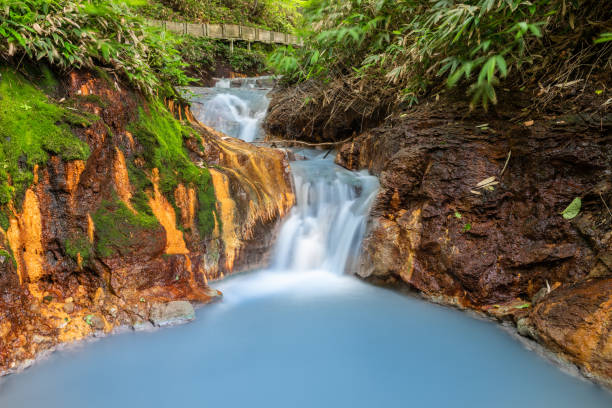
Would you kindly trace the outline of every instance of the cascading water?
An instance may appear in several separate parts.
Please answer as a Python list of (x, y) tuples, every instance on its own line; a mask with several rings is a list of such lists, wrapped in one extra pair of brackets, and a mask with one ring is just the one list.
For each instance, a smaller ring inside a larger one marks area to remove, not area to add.
[(227, 135), (249, 142), (253, 141), (262, 135), (261, 124), (265, 116), (268, 106), (268, 100), (266, 96), (270, 89), (272, 79), (269, 77), (262, 79), (245, 78), (231, 79), (222, 79), (217, 82), (215, 88), (186, 88), (190, 92), (193, 105), (193, 113), (200, 121)]
[(316, 155), (310, 152), (310, 159), (291, 163), (296, 196), (296, 205), (284, 223), (279, 235), (277, 247), (274, 253), (272, 270), (323, 270), (338, 274), (343, 273), (350, 258), (356, 254), (362, 238), (366, 216), (376, 194), (378, 183), (376, 178), (364, 172), (350, 172), (335, 165), (332, 159), (324, 159), (325, 153)]
[(265, 109), (261, 109), (257, 111), (252, 111), (245, 101), (235, 95), (223, 93), (217, 95), (208, 102), (205, 109), (204, 114), (200, 116), (200, 121), (226, 134), (243, 140), (251, 143), (257, 136), (259, 126), (265, 115)]
[[(342, 272), (350, 270), (362, 237), (365, 220), (377, 190), (377, 180), (366, 173), (350, 172), (334, 165), (332, 159), (315, 151), (298, 151), (296, 155), (308, 158), (291, 163), (297, 203), (283, 223), (269, 270), (232, 276), (214, 284), (225, 294), (221, 302), (198, 309), (196, 322), (169, 330), (108, 337), (88, 347), (60, 352), (20, 375), (9, 376), (0, 387), (0, 408), (74, 408), (141, 407), (156, 408), (196, 406), (306, 408), (434, 407), (513, 408), (524, 406), (610, 408), (612, 396), (594, 385), (566, 375), (544, 359), (540, 359), (493, 324), (472, 318), (460, 311), (444, 308), (364, 283)], [(249, 112), (259, 111), (254, 106), (265, 101), (265, 90), (222, 88), (194, 90), (193, 102), (200, 103), (199, 120), (206, 121), (206, 111), (214, 107), (216, 95), (231, 93), (246, 103)], [(221, 129), (224, 124), (208, 123)]]

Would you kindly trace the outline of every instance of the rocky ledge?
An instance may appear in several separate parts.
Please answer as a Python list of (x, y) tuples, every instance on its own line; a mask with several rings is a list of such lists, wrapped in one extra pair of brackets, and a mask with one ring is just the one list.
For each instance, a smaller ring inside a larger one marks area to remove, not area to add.
[[(364, 242), (359, 275), (368, 280), (391, 285), (407, 285), (435, 301), (480, 310), (496, 318), (515, 322), (523, 335), (530, 336), (582, 368), (585, 373), (612, 386), (612, 194), (612, 116), (604, 110), (586, 112), (561, 108), (556, 112), (518, 119), (526, 105), (508, 95), (499, 102), (497, 112), (467, 114), (469, 107), (458, 98), (429, 102), (389, 118), (383, 125), (365, 132), (340, 148), (336, 162), (350, 169), (368, 169), (380, 177), (381, 187)], [(579, 214), (571, 219), (563, 218), (562, 213), (577, 198), (582, 199)]]
[[(208, 286), (208, 281), (262, 262), (273, 238), (274, 224), (294, 203), (287, 161), (283, 153), (272, 149), (258, 148), (220, 134), (196, 121), (187, 107), (170, 100), (147, 99), (105, 75), (77, 72), (51, 81), (51, 89), (40, 90), (34, 79), (6, 71), (2, 75), (4, 98), (17, 97), (15, 92), (28, 92), (37, 97), (37, 102), (29, 101), (36, 120), (49, 122), (47, 128), (53, 130), (64, 123), (44, 117), (44, 112), (74, 112), (70, 133), (62, 139), (82, 147), (82, 159), (67, 157), (58, 149), (32, 168), (30, 156), (15, 164), (32, 180), (5, 205), (1, 206), (0, 229), (0, 374), (17, 369), (46, 350), (93, 335), (109, 333), (119, 326), (143, 327), (152, 323), (163, 325), (193, 318), (190, 302), (208, 302), (221, 294)], [(14, 191), (9, 177), (6, 191)]]

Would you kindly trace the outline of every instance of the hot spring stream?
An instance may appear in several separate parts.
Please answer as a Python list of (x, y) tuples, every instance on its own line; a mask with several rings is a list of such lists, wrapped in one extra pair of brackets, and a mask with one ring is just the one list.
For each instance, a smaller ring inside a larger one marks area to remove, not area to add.
[[(342, 272), (354, 257), (362, 236), (366, 216), (378, 188), (377, 179), (364, 172), (350, 172), (333, 165), (333, 157), (313, 151), (297, 151), (302, 160), (291, 163), (298, 203), (283, 223), (269, 269), (237, 275), (212, 284), (225, 294), (221, 302), (200, 308), (193, 323), (169, 329), (112, 336), (56, 353), (19, 375), (7, 376), (0, 385), (0, 408), (221, 407), (469, 407), (473, 408), (534, 407), (612, 407), (612, 395), (592, 384), (569, 375), (525, 347), (493, 323), (472, 318), (465, 313), (370, 285)], [(193, 89), (194, 111), (201, 120), (231, 135), (251, 141), (257, 137), (267, 106), (266, 91), (258, 89), (255, 81), (244, 80), (242, 88)]]

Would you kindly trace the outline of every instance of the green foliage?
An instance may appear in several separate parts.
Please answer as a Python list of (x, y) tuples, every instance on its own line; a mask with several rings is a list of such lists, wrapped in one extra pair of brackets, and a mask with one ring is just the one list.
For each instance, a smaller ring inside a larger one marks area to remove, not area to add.
[[(270, 58), (269, 63), (289, 81), (298, 82), (313, 78), (322, 79), (346, 76), (361, 78), (386, 78), (388, 83), (395, 87), (401, 100), (411, 102), (443, 80), (450, 88), (461, 84), (467, 88), (473, 104), (486, 106), (497, 101), (496, 87), (512, 73), (539, 75), (555, 68), (544, 61), (551, 61), (562, 52), (579, 52), (587, 44), (592, 44), (593, 35), (609, 25), (611, 10), (595, 0), (535, 0), (530, 2), (521, 0), (468, 0), (461, 2), (449, 0), (310, 0), (305, 7), (305, 18), (311, 28), (302, 33), (307, 46), (297, 50), (291, 48), (279, 49)], [(603, 61), (610, 58), (608, 49), (605, 54)], [(603, 34), (598, 41), (605, 41), (607, 34)]]
[[(156, 218), (150, 214), (142, 213), (134, 213), (121, 201), (116, 198), (114, 201), (104, 201), (96, 212), (92, 216), (95, 226), (95, 253), (104, 259), (115, 254), (123, 256), (129, 254), (132, 248), (138, 245), (139, 241), (142, 237), (142, 233), (148, 230), (161, 228), (161, 226)], [(79, 247), (77, 245), (74, 249), (78, 252)]]
[[(195, 132), (192, 128), (184, 125), (174, 118), (158, 100), (150, 100), (146, 107), (140, 107), (138, 120), (130, 126), (130, 130), (142, 146), (142, 158), (148, 169), (158, 168), (160, 176), (159, 186), (160, 190), (173, 205), (178, 214), (180, 210), (175, 204), (174, 193), (179, 183), (196, 188), (199, 202), (198, 219), (200, 234), (205, 235), (211, 232), (214, 226), (215, 197), (210, 174), (207, 168), (198, 168), (190, 159), (182, 143), (185, 138), (196, 137)], [(146, 175), (131, 163), (129, 169), (131, 182), (135, 183), (138, 191), (144, 191)], [(133, 197), (133, 205), (143, 211), (148, 207), (144, 197), (137, 194)]]
[[(137, 12), (148, 17), (163, 20), (234, 24), (239, 24), (269, 29), (275, 31), (290, 32), (300, 16), (297, 9), (300, 0), (154, 0), (145, 2), (145, 4), (135, 4)], [(142, 3), (137, 0), (131, 0), (130, 3)]]
[(18, 74), (7, 68), (0, 68), (0, 164), (0, 206), (5, 205), (16, 197), (20, 197), (32, 182), (34, 166), (45, 164), (50, 154), (56, 154), (66, 161), (77, 159), (86, 160), (90, 154), (88, 145), (73, 134), (70, 129), (71, 124), (85, 125), (91, 121), (96, 120), (96, 116), (69, 110), (51, 102), (47, 96)]
[(15, 268), (17, 267), (17, 264), (15, 259), (12, 253), (12, 251), (8, 250), (0, 249), (0, 257), (4, 258), (5, 259), (1, 262), (5, 262), (6, 260), (10, 260)]
[(185, 61), (193, 71), (199, 72), (201, 74), (214, 70), (217, 60), (221, 60), (228, 61), (233, 70), (237, 72), (250, 73), (258, 73), (264, 71), (266, 67), (265, 49), (257, 49), (254, 45), (252, 51), (242, 47), (237, 42), (234, 47), (234, 52), (230, 54), (230, 48), (228, 43), (224, 41), (200, 37), (196, 37), (186, 36), (182, 42), (181, 47), (181, 53)]
[(62, 69), (102, 66), (109, 67), (127, 79), (133, 86), (148, 94), (161, 90), (167, 93), (174, 93), (168, 84), (185, 85), (191, 81), (183, 72), (184, 64), (176, 48), (177, 40), (170, 34), (143, 24), (141, 19), (133, 15), (123, 2), (108, 0), (0, 0), (0, 56), (8, 60), (25, 55), (33, 60), (44, 60)]
[(214, 69), (216, 63), (216, 59), (219, 54), (219, 42), (212, 39), (201, 37), (196, 37), (186, 36), (181, 46), (181, 52), (184, 59), (193, 69), (200, 71), (209, 71)]
[(262, 53), (244, 48), (234, 48), (234, 52), (229, 55), (229, 61), (230, 65), (234, 71), (247, 73), (248, 72), (260, 72), (264, 70), (266, 65), (266, 61), (265, 57)]
[(581, 198), (577, 197), (565, 208), (565, 210), (561, 213), (564, 219), (570, 220), (574, 218), (579, 214), (581, 207), (582, 203)]
[(82, 233), (80, 233), (66, 240), (64, 244), (65, 248), (66, 254), (76, 262), (77, 262), (79, 254), (80, 254), (83, 266), (87, 266), (90, 260), (93, 255), (94, 250), (87, 236)]

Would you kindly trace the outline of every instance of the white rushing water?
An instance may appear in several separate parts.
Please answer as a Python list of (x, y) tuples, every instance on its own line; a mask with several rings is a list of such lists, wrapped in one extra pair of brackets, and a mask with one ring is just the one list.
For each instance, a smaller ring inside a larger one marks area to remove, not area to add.
[(193, 114), (203, 123), (214, 128), (219, 131), (233, 137), (249, 142), (263, 136), (261, 125), (268, 107), (268, 100), (266, 95), (269, 91), (269, 80), (259, 80), (244, 78), (237, 79), (223, 79), (218, 81), (215, 88), (186, 88), (192, 93)]
[[(530, 351), (494, 324), (473, 318), (460, 311), (439, 306), (361, 282), (350, 275), (354, 268), (369, 211), (378, 188), (378, 180), (365, 172), (350, 172), (333, 164), (333, 155), (309, 150), (295, 152), (301, 160), (291, 162), (297, 204), (283, 222), (269, 269), (232, 276), (213, 284), (224, 293), (222, 301), (198, 309), (195, 323), (149, 333), (131, 333), (105, 338), (95, 344), (58, 353), (20, 375), (10, 376), (0, 386), (0, 408), (138, 408), (212, 407), (295, 408), (407, 408), (438, 408), (459, 407), (482, 408), (553, 407), (558, 408), (611, 408), (612, 395), (589, 383), (568, 375)], [(206, 123), (221, 130), (238, 126), (242, 116), (232, 125), (232, 105), (241, 106), (241, 113), (258, 111), (266, 90), (246, 88), (193, 89), (195, 102), (202, 104), (197, 118), (206, 122), (210, 109), (228, 115), (228, 122)], [(251, 92), (243, 98), (239, 92)]]
[(274, 253), (272, 269), (284, 271), (324, 270), (338, 275), (344, 273), (349, 260), (356, 255), (363, 233), (366, 216), (375, 197), (378, 186), (378, 179), (364, 172), (351, 172), (334, 165), (332, 158), (324, 159), (325, 153), (313, 154), (311, 151), (309, 160), (292, 162), (292, 171), (296, 197), (296, 204), (285, 221), (278, 237), (278, 244)]

